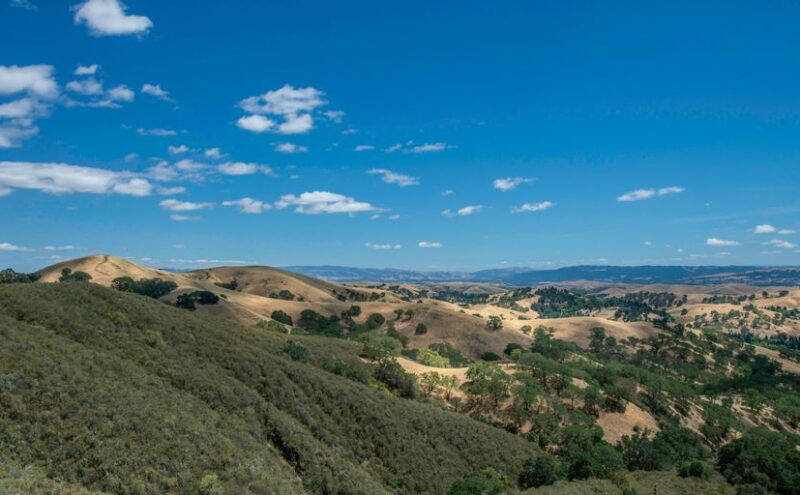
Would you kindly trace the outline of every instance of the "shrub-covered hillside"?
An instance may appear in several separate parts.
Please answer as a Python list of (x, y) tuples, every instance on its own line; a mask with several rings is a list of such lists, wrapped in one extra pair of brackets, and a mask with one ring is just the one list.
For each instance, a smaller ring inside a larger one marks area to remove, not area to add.
[(323, 337), (290, 337), (197, 315), (146, 297), (83, 283), (64, 284), (7, 284), (0, 287), (0, 485), (25, 493), (26, 487), (48, 493), (160, 494), (165, 493), (218, 494), (317, 493), (324, 494), (445, 493), (454, 482), (486, 467), (514, 477), (537, 451), (532, 442), (468, 418), (413, 400), (402, 399), (342, 375), (365, 365), (356, 359), (362, 346)]

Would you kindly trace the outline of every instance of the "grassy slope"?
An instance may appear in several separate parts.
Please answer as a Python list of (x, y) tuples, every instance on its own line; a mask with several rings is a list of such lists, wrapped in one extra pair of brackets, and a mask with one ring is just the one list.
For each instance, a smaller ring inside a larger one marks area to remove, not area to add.
[[(56, 481), (112, 493), (194, 493), (202, 476), (216, 474), (229, 493), (387, 493), (398, 487), (402, 493), (444, 493), (452, 482), (470, 472), (489, 465), (513, 475), (534, 451), (531, 444), (516, 436), (422, 403), (399, 399), (285, 357), (281, 349), (287, 337), (262, 332), (219, 319), (198, 316), (143, 297), (113, 291), (91, 284), (14, 284), (0, 287), (0, 449), (19, 465), (38, 464)], [(315, 359), (327, 356), (353, 360), (355, 348), (346, 342), (318, 338), (295, 339), (307, 346)]]

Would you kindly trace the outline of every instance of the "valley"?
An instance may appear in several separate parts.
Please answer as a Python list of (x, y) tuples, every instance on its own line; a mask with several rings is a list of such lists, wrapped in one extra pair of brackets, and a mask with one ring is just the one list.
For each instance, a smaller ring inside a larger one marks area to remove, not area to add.
[[(757, 433), (789, 439), (800, 433), (799, 289), (786, 286), (633, 284), (572, 282), (534, 287), (516, 287), (498, 283), (337, 283), (264, 266), (235, 266), (175, 272), (146, 267), (120, 257), (97, 255), (57, 263), (29, 277), (36, 282), (6, 284), (0, 300), (11, 320), (48, 331), (35, 339), (66, 339), (74, 353), (102, 351), (121, 378), (135, 371), (117, 367), (139, 353), (108, 345), (121, 338), (143, 339), (149, 348), (138, 367), (164, 352), (165, 366), (177, 338), (202, 370), (212, 354), (230, 345), (224, 367), (240, 368), (253, 352), (269, 352), (259, 366), (278, 366), (263, 377), (289, 373), (284, 389), (299, 392), (295, 367), (310, 367), (344, 386), (367, 390), (392, 408), (416, 408), (427, 417), (435, 411), (449, 424), (480, 425), (519, 448), (501, 457), (480, 447), (481, 458), (454, 465), (450, 476), (413, 480), (398, 459), (388, 462), (384, 451), (368, 454), (384, 468), (347, 467), (366, 493), (379, 493), (398, 482), (402, 493), (458, 493), (459, 483), (499, 483), (507, 489), (532, 489), (551, 484), (570, 493), (585, 479), (612, 479), (611, 494), (635, 485), (643, 472), (660, 472), (659, 493), (683, 493), (691, 479), (693, 493), (726, 493), (733, 477), (715, 457), (731, 446)], [(287, 438), (271, 439), (263, 455), (287, 462), (280, 493), (361, 493), (342, 479), (310, 481), (308, 470), (327, 469), (324, 459), (302, 461), (303, 457), (329, 454), (285, 450)], [(243, 394), (257, 393), (279, 416), (301, 414), (290, 401), (235, 373)], [(69, 321), (25, 312), (54, 297), (54, 308), (71, 314)], [(241, 475), (206, 467), (219, 485), (232, 489)], [(117, 492), (105, 475), (92, 482), (84, 473), (76, 486)], [(18, 384), (5, 405), (16, 412), (28, 399)], [(309, 446), (329, 435), (296, 415), (309, 431)], [(205, 390), (189, 388), (190, 397), (196, 397), (198, 411), (209, 405)], [(5, 339), (7, 351), (28, 339), (22, 329)], [(233, 395), (219, 403), (229, 413), (242, 414)], [(333, 414), (329, 385), (312, 393), (326, 394), (324, 415)], [(7, 373), (21, 365), (19, 353), (7, 354)], [(341, 448), (355, 446), (355, 431), (343, 432)], [(21, 462), (54, 458), (31, 449)], [(200, 333), (219, 341), (210, 348), (196, 341)], [(133, 381), (130, 394), (142, 395), (147, 385)], [(175, 483), (170, 490), (182, 491), (186, 482), (163, 479), (157, 483)], [(74, 470), (55, 477), (62, 482), (75, 481)], [(97, 323), (82, 327), (83, 310)], [(355, 417), (339, 420), (364, 422), (364, 412), (354, 412)], [(221, 438), (232, 433), (229, 426), (219, 425)], [(157, 379), (176, 381), (166, 369)], [(80, 361), (64, 362), (58, 366), (81, 367)], [(110, 395), (106, 406), (114, 410), (117, 399)], [(27, 277), (5, 272), (8, 281)], [(75, 420), (87, 420), (83, 408)], [(194, 484), (206, 479), (198, 472)], [(145, 400), (166, 401), (157, 395)], [(404, 448), (392, 440), (392, 449)]]

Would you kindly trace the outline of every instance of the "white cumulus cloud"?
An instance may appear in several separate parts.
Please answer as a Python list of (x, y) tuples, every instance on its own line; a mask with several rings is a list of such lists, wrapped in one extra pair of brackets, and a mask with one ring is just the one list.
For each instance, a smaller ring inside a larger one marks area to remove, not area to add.
[(296, 88), (287, 84), (276, 90), (272, 90), (260, 95), (249, 97), (240, 101), (239, 106), (250, 115), (239, 118), (237, 124), (240, 128), (253, 132), (260, 133), (268, 131), (286, 135), (308, 133), (314, 126), (313, 115), (318, 108), (328, 103), (324, 98), (324, 92), (312, 87)]
[(140, 35), (147, 33), (154, 25), (148, 17), (140, 15), (131, 15), (126, 13), (127, 7), (118, 0), (88, 0), (75, 7), (74, 21), (76, 25), (85, 24), (94, 36), (114, 36), (135, 34)]
[(102, 194), (108, 194), (112, 193), (135, 196), (148, 196), (152, 191), (152, 185), (146, 180), (128, 172), (119, 172), (97, 168), (72, 165), (60, 163), (41, 163), (1, 161), (0, 166), (0, 187), (11, 189), (30, 189), (52, 194), (87, 193)]
[(301, 193), (300, 195), (289, 194), (281, 196), (280, 200), (274, 205), (280, 209), (293, 207), (295, 212), (306, 214), (323, 214), (358, 213), (362, 212), (377, 211), (376, 207), (367, 202), (358, 201), (351, 197), (327, 191), (313, 191)]
[(158, 85), (150, 84), (146, 83), (141, 87), (141, 92), (149, 95), (164, 101), (173, 101), (168, 92), (164, 90)]
[(100, 66), (97, 64), (92, 64), (86, 66), (78, 65), (74, 71), (73, 74), (77, 76), (88, 76), (96, 74)]

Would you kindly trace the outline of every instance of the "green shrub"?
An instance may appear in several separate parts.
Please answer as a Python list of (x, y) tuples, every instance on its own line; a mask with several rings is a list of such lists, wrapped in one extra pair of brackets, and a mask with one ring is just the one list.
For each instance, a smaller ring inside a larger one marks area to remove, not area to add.
[(271, 314), (271, 319), (277, 321), (286, 325), (292, 326), (293, 322), (292, 317), (288, 314), (281, 310), (274, 310)]
[(534, 488), (552, 484), (562, 477), (562, 468), (559, 461), (554, 457), (547, 454), (543, 454), (528, 460), (524, 466), (518, 478), (518, 484), (521, 489)]
[(681, 464), (678, 468), (679, 475), (684, 478), (692, 477), (704, 480), (710, 479), (713, 473), (713, 468), (705, 462), (699, 461), (689, 461)]
[(308, 348), (293, 341), (287, 341), (282, 350), (293, 360), (303, 362), (308, 362), (310, 355)]

